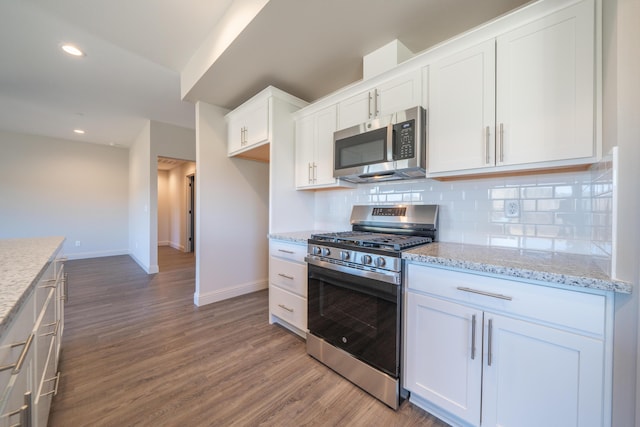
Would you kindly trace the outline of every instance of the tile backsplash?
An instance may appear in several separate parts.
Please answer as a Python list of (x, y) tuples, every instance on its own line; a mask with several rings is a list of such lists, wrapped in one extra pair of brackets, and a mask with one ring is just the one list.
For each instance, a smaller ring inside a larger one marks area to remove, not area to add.
[(439, 233), (440, 241), (592, 255), (603, 258), (603, 265), (607, 265), (611, 256), (613, 193), (613, 166), (609, 158), (589, 170), (583, 171), (449, 181), (417, 180), (360, 185), (353, 189), (316, 192), (316, 229), (342, 230), (350, 228), (349, 220), (352, 204), (440, 204)]

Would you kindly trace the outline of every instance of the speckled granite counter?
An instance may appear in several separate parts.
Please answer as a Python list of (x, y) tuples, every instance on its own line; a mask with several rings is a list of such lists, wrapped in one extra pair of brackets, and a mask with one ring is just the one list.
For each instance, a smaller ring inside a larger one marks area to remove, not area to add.
[(329, 231), (321, 230), (312, 230), (308, 231), (303, 231), (280, 233), (272, 233), (268, 235), (268, 239), (273, 239), (292, 242), (292, 243), (307, 244), (307, 240), (309, 239), (312, 234), (326, 233)]
[(412, 261), (437, 266), (470, 270), (476, 272), (502, 275), (521, 279), (624, 293), (632, 293), (632, 287), (629, 283), (613, 280), (598, 267), (589, 256), (583, 255), (502, 248), (439, 242), (423, 246), (403, 252), (403, 258)]
[(60, 248), (64, 241), (64, 237), (46, 237), (42, 238), (8, 239), (0, 240), (0, 336), (2, 335), (14, 316), (18, 311), (22, 303), (29, 294), (46, 269), (51, 258)]

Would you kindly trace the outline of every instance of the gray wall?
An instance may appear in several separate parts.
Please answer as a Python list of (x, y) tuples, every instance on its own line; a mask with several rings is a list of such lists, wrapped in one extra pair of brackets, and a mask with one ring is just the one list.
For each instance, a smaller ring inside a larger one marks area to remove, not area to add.
[(67, 237), (63, 252), (70, 258), (85, 258), (128, 253), (128, 150), (120, 148), (14, 133), (0, 132), (0, 238), (40, 237), (54, 235)]

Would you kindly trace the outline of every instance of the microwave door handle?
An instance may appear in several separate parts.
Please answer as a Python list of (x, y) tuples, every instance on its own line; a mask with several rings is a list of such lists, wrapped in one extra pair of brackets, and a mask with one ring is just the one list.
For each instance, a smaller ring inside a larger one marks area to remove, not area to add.
[(388, 126), (387, 124), (387, 142), (386, 146), (387, 150), (387, 161), (394, 161), (393, 144), (394, 139), (393, 138), (394, 135), (393, 124), (389, 124)]

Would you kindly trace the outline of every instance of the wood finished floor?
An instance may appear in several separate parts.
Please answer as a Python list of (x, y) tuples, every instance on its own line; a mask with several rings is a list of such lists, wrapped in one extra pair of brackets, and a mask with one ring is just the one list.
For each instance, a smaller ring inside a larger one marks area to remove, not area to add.
[(69, 300), (66, 306), (66, 321), (60, 365), (61, 375), (58, 394), (54, 397), (49, 420), (50, 427), (109, 426), (414, 426), (438, 427), (447, 425), (406, 401), (396, 413), (306, 354), (304, 341), (279, 326), (268, 324), (268, 293), (263, 291), (200, 307), (193, 305), (194, 281), (194, 256), (166, 247), (159, 247), (160, 274), (146, 275), (128, 255), (66, 262), (69, 279)]

